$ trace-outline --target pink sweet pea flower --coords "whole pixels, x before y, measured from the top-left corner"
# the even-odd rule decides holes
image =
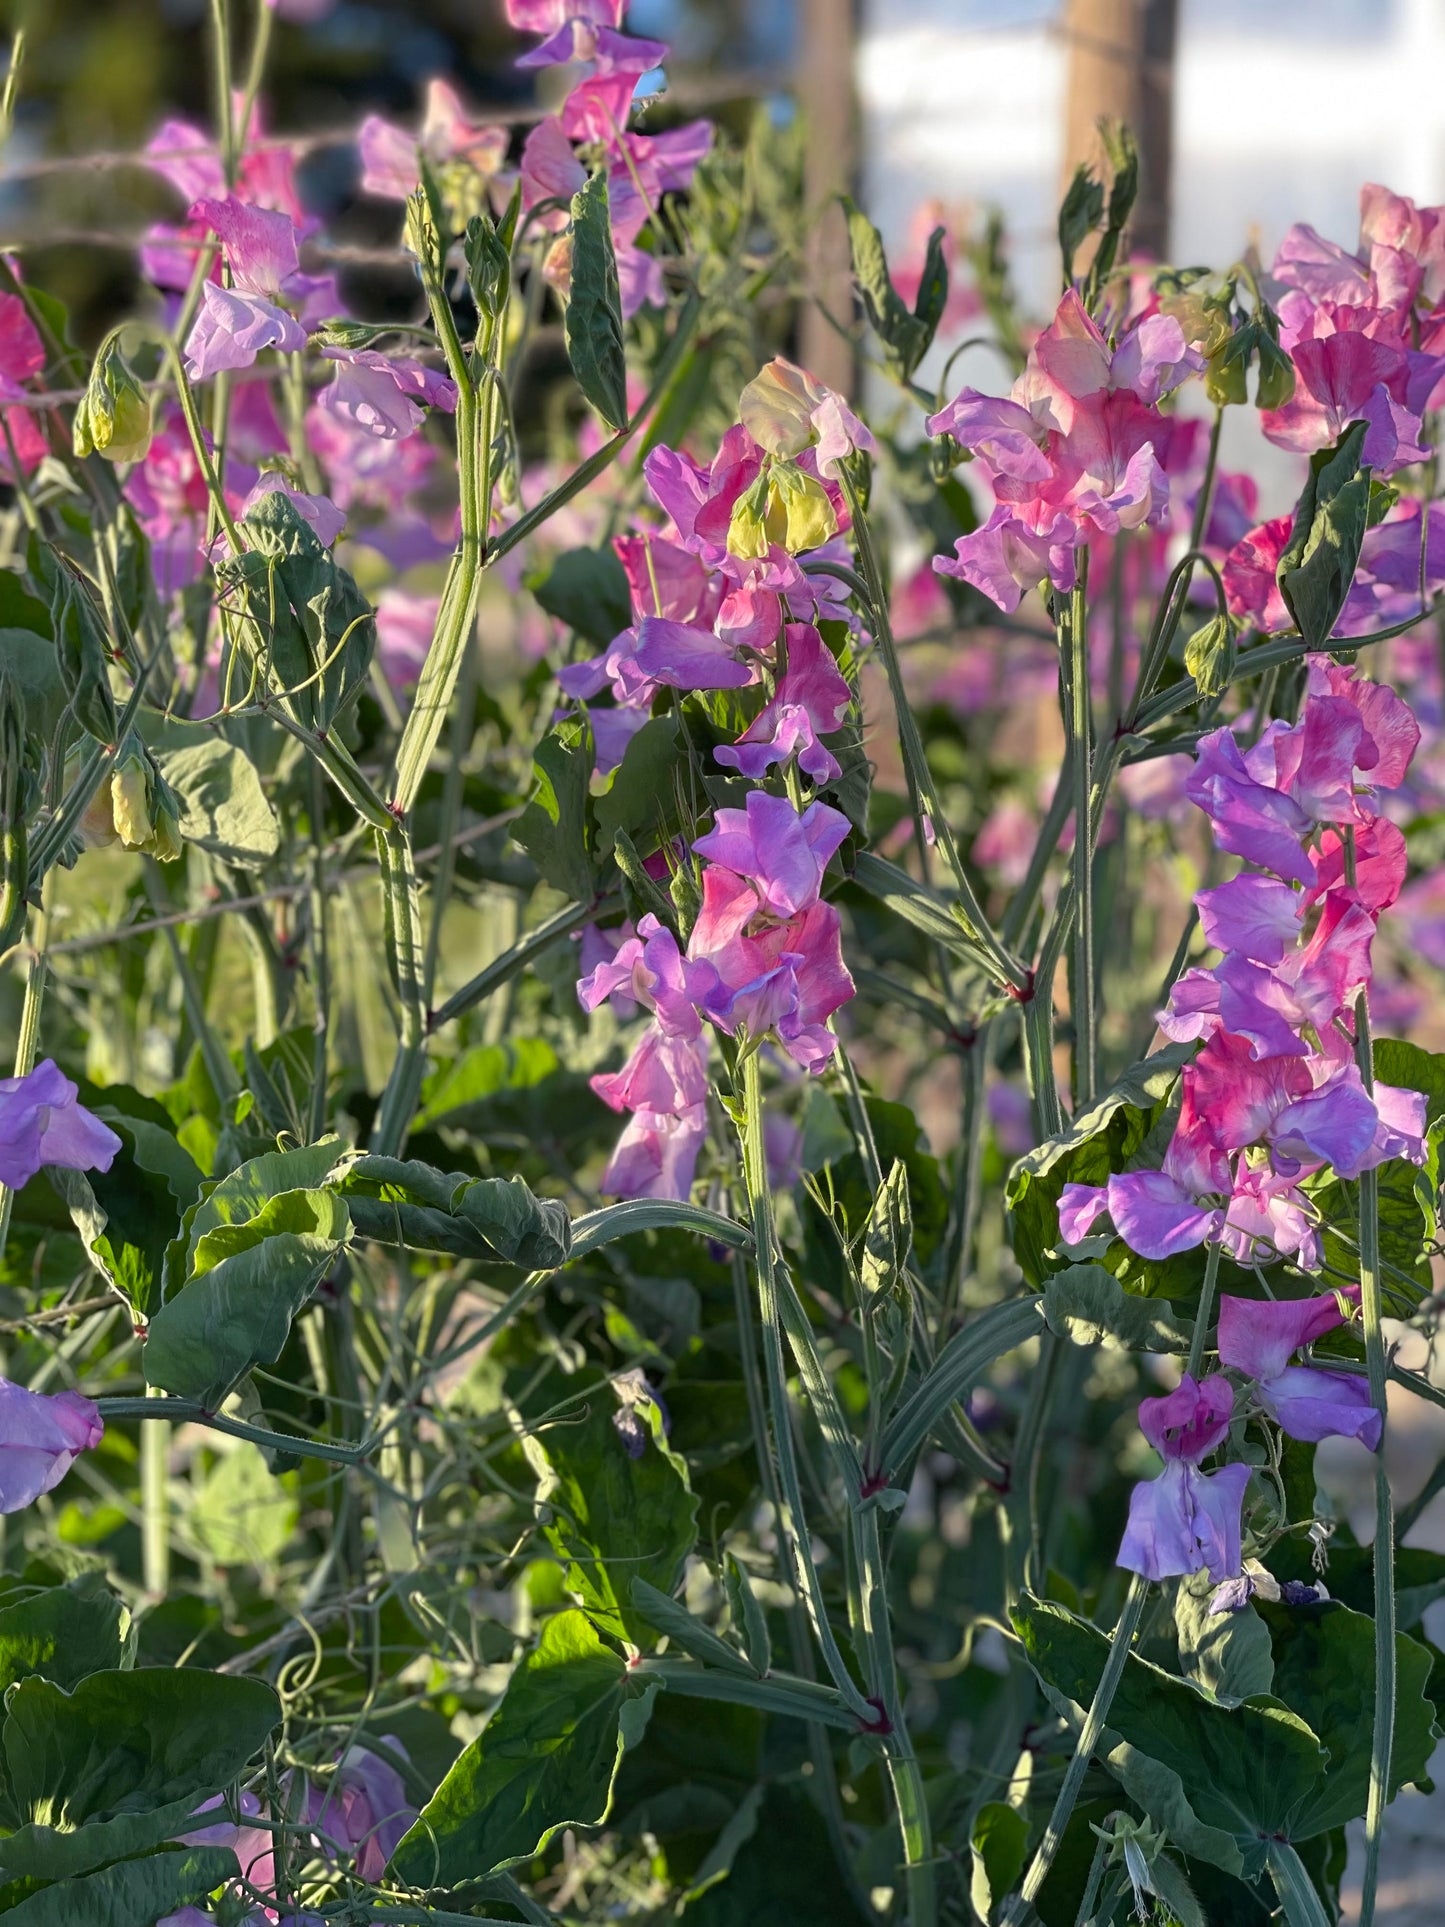
[[[1225,951],[1234,951],[1268,966],[1277,964],[1301,934],[1301,921],[1306,899],[1281,880],[1264,874],[1244,873],[1222,885],[1196,893],[1194,900],[1200,912],[1201,925],[1209,945]]]
[[[470,122],[458,94],[444,81],[436,77],[428,83],[425,111],[419,134],[372,115],[363,120],[357,137],[363,167],[361,185],[364,191],[380,198],[404,201],[416,189],[420,178],[419,155],[434,169],[456,161],[468,165],[487,182],[498,176],[505,163],[510,138],[505,128]]]
[[[851,831],[847,818],[827,805],[815,801],[800,816],[788,798],[775,797],[754,790],[747,796],[745,810],[722,808],[715,813],[715,829],[693,843],[693,851],[754,885],[761,905],[775,916],[787,918],[817,901],[827,863]]]
[[[1293,623],[1278,587],[1277,567],[1292,534],[1293,517],[1287,514],[1253,528],[1238,538],[1224,557],[1221,570],[1229,612],[1242,622],[1247,621],[1268,634],[1289,629]]]
[[[741,878],[711,866],[703,874],[703,906],[689,942],[688,956],[698,967],[697,983],[712,982],[700,1001],[705,1014],[729,1035],[744,1027],[752,1037],[772,1030],[793,1060],[812,1073],[823,1069],[837,1046],[826,1020],[854,994],[854,985],[841,957],[841,922],[835,907],[816,901],[781,924],[766,916],[757,891]]]
[[[5,405],[0,409],[22,473],[30,474],[49,451],[47,440],[25,400],[30,382],[45,369],[45,349],[21,295],[0,292],[0,403]],[[13,480],[9,445],[0,436],[0,477]]]
[[[96,1405],[72,1390],[50,1395],[36,1393],[0,1377],[0,1514],[23,1510],[61,1481],[79,1454],[100,1444],[104,1429]]]
[[[1216,1584],[1237,1574],[1240,1564],[1241,1508],[1250,1473],[1247,1464],[1228,1464],[1209,1476],[1198,1471],[1198,1463],[1225,1438],[1233,1408],[1233,1390],[1220,1373],[1199,1382],[1186,1373],[1177,1390],[1167,1396],[1143,1400],[1138,1411],[1141,1430],[1166,1462],[1157,1479],[1137,1485],[1131,1496],[1129,1519],[1116,1563],[1155,1582],[1205,1569]]]
[[[755,680],[755,669],[738,660],[731,645],[711,629],[654,616],[645,616],[638,626],[635,658],[638,671],[654,684],[688,690],[742,688]]]
[[[0,1183],[18,1191],[43,1167],[108,1171],[122,1142],[115,1132],[78,1103],[78,1088],[47,1058],[24,1076],[0,1079]]]
[[[1043,509],[1038,516],[1039,526],[1034,528],[1011,507],[1000,502],[980,529],[956,539],[954,559],[936,555],[932,566],[939,573],[971,584],[1009,614],[1017,610],[1025,594],[1046,580],[1062,594],[1072,590],[1077,580],[1078,526],[1066,512]]]
[[[204,285],[201,308],[185,346],[186,369],[192,380],[205,380],[219,372],[251,366],[264,348],[273,347],[282,352],[298,352],[305,347],[305,329],[276,303],[299,276],[296,225],[287,214],[228,199],[199,199],[190,209],[191,220],[205,223],[221,238],[232,277],[231,288],[209,279]]]
[[[1310,1367],[1291,1367],[1288,1361],[1296,1350],[1344,1322],[1338,1294],[1332,1292],[1308,1299],[1273,1302],[1221,1296],[1218,1324],[1218,1349],[1222,1364],[1252,1376],[1260,1403],[1289,1436],[1311,1443],[1332,1436],[1358,1437],[1371,1451],[1379,1450],[1384,1417],[1372,1404],[1364,1378]]]
[[[1369,424],[1361,459],[1382,475],[1427,458],[1429,451],[1420,443],[1421,417],[1405,405],[1410,369],[1403,347],[1349,329],[1295,342],[1291,352],[1297,378],[1295,392],[1288,404],[1261,414],[1261,427],[1269,440],[1305,455],[1334,443],[1353,421],[1364,420]]]
[[[622,1133],[599,1183],[599,1191],[608,1196],[668,1198],[686,1202],[691,1192],[698,1156],[707,1132],[707,1110],[701,1104],[679,1116],[641,1111],[635,1113]]]
[[[659,66],[668,52],[667,43],[630,36],[575,15],[565,20],[542,44],[517,58],[515,65],[523,70],[581,62],[594,62],[597,73],[639,76]]]
[[[321,405],[378,438],[390,439],[409,436],[424,422],[424,407],[436,407],[447,413],[455,412],[457,396],[455,383],[448,377],[413,360],[385,355],[377,351],[324,347],[321,354],[337,364],[335,377],[321,397]]]

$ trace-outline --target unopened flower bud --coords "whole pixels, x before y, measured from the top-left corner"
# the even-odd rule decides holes
[[[82,458],[95,451],[116,464],[143,460],[153,439],[149,399],[121,352],[118,336],[114,333],[100,346],[86,391],[76,409],[73,427],[74,454]]]
[[[1257,406],[1263,410],[1282,408],[1292,399],[1295,389],[1295,372],[1291,359],[1269,332],[1262,330],[1258,348],[1258,374],[1256,396]]]
[[[111,805],[115,828],[125,846],[142,851],[165,863],[181,856],[183,845],[179,827],[180,805],[174,791],[167,785],[143,744],[132,734],[126,738],[111,773]]]
[[[783,507],[786,517],[783,544],[792,555],[819,547],[837,533],[837,520],[830,498],[820,482],[790,463],[775,463],[771,478],[773,499]]]
[[[767,521],[770,503],[770,493],[768,473],[766,468],[753,484],[735,503],[731,514],[727,539],[727,552],[743,560],[761,560],[766,558],[770,545]]]

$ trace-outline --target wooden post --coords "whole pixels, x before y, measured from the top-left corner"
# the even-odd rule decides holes
[[[854,84],[854,0],[801,0],[798,25],[800,54],[797,76],[798,105],[805,121],[806,139],[804,181],[806,202],[814,222],[808,263],[810,287],[829,313],[846,326],[854,319],[851,272],[846,222],[835,197],[853,190],[857,163],[857,117]],[[799,351],[803,365],[829,386],[846,395],[852,391],[856,372],[851,345],[810,302],[801,313]]]
[[[1097,123],[1102,116],[1126,122],[1134,133],[1139,146],[1141,186],[1130,229],[1137,249],[1161,260],[1167,254],[1172,152],[1173,78],[1179,0],[1066,0],[1064,31],[1069,53],[1065,120],[1063,181],[1066,186],[1079,162],[1100,160]]]

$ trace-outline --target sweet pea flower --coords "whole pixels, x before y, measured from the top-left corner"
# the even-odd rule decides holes
[[[847,819],[842,813],[818,801],[799,814],[789,800],[754,790],[747,795],[745,810],[722,808],[715,812],[715,829],[694,842],[693,851],[755,886],[761,908],[785,919],[817,902],[827,863],[851,831]]]
[[[414,593],[390,584],[376,597],[377,657],[389,682],[399,689],[416,685],[434,635],[440,604],[439,596]]]
[[[875,439],[839,396],[789,360],[777,356],[742,390],[737,417],[759,447],[773,455],[792,459],[813,447],[820,476],[837,480],[841,462],[856,451],[876,452]]]
[[[46,358],[44,346],[20,294],[0,293],[0,411],[22,473],[31,473],[48,451],[48,444],[25,400],[30,382],[44,370]],[[0,476],[9,476],[11,466],[9,445],[0,436]]]
[[[1278,1582],[1258,1560],[1244,1559],[1240,1577],[1225,1582],[1216,1589],[1211,1599],[1210,1612],[1215,1615],[1241,1611],[1255,1596],[1267,1602],[1298,1606],[1318,1603],[1329,1598],[1328,1589],[1320,1581],[1312,1584],[1291,1580]]]
[[[277,304],[299,279],[296,224],[287,214],[225,198],[196,200],[189,212],[193,221],[202,222],[220,237],[233,279],[229,289],[210,279],[204,284],[201,307],[185,346],[186,371],[192,380],[206,380],[217,373],[251,366],[264,348],[274,347],[283,352],[298,352],[305,347],[306,333],[298,321]]]
[[[347,521],[345,512],[325,495],[307,493],[295,488],[279,470],[265,471],[243,500],[240,513],[242,517],[247,516],[266,494],[284,493],[302,517],[312,527],[323,546],[332,547]]]
[[[428,83],[423,121],[418,134],[375,115],[366,116],[359,129],[358,144],[362,165],[361,188],[378,198],[405,201],[419,184],[421,157],[436,172],[456,164],[467,166],[486,183],[497,177],[505,163],[510,138],[506,128],[470,122],[458,94],[445,81],[435,77]]]
[[[639,1111],[630,1118],[599,1181],[599,1192],[609,1196],[666,1198],[685,1202],[690,1195],[700,1151],[707,1132],[706,1107],[701,1104],[680,1115]]]
[[[1177,1390],[1167,1396],[1143,1400],[1139,1409],[1140,1430],[1165,1460],[1163,1471],[1154,1480],[1136,1485],[1131,1496],[1129,1519],[1117,1559],[1117,1564],[1154,1582],[1204,1569],[1215,1584],[1237,1575],[1240,1567],[1242,1502],[1251,1471],[1246,1464],[1229,1464],[1208,1475],[1198,1470],[1199,1462],[1219,1445],[1227,1433],[1234,1402],[1233,1388],[1220,1373],[1199,1381],[1185,1373]]]
[[[386,439],[410,436],[423,423],[426,406],[453,413],[457,402],[456,384],[448,377],[408,358],[388,356],[374,350],[352,350],[329,346],[322,349],[323,356],[336,364],[336,374],[321,398],[320,404],[376,437]]]
[[[771,699],[735,744],[716,748],[715,761],[759,781],[774,763],[785,763],[795,755],[800,768],[819,784],[839,776],[840,764],[819,738],[840,727],[852,702],[852,691],[818,630],[811,624],[786,625],[787,666]]]
[[[1311,1443],[1333,1435],[1358,1438],[1373,1452],[1380,1448],[1384,1417],[1371,1403],[1367,1381],[1359,1376],[1288,1364],[1293,1352],[1344,1322],[1338,1293],[1332,1292],[1303,1300],[1261,1301],[1221,1295],[1217,1339],[1221,1363],[1252,1377],[1260,1404],[1290,1437]]]
[[[60,1483],[80,1453],[99,1445],[104,1429],[95,1403],[70,1390],[50,1395],[33,1392],[0,1377],[0,1513],[8,1514],[22,1510]]]
[[[45,1059],[26,1075],[0,1079],[0,1182],[13,1190],[21,1189],[43,1166],[82,1170],[108,1171],[122,1141],[108,1126],[78,1103],[78,1087],[61,1073],[52,1060]]]
[[[380,1881],[391,1854],[417,1817],[417,1811],[407,1798],[400,1772],[386,1759],[358,1744],[349,1747],[325,1787],[308,1782],[303,1818],[332,1844],[352,1854],[359,1878],[372,1882]],[[399,1742],[389,1738],[387,1745],[400,1753],[405,1753]]]

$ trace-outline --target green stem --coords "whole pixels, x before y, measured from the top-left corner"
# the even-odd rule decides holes
[[[1396,1704],[1395,1649],[1394,1528],[1391,1493],[1383,1456],[1387,1413],[1387,1360],[1382,1325],[1381,1273],[1377,1171],[1367,1169],[1359,1177],[1359,1273],[1367,1373],[1371,1399],[1381,1418],[1381,1436],[1375,1459],[1375,1534],[1373,1544],[1375,1677],[1374,1712],[1366,1818],[1366,1846],[1358,1927],[1372,1927],[1376,1904],[1384,1813],[1389,1800]],[[1374,1088],[1373,1050],[1366,989],[1360,989],[1356,1005],[1356,1050],[1361,1079],[1367,1092]],[[1354,860],[1353,835],[1347,831],[1347,870],[1353,882]]]
[[[158,1603],[167,1596],[170,1574],[169,1454],[172,1433],[171,1424],[163,1421],[146,1425],[142,1430],[140,1444],[140,1481],[141,1485],[143,1584],[147,1598]],[[164,1399],[164,1394],[152,1389],[151,1397]]]
[[[571,906],[544,922],[494,959],[479,973],[429,1015],[429,1030],[434,1032],[484,1000],[494,990],[531,965],[542,955],[586,925],[617,907],[615,899],[604,899],[595,904]]]
[[[168,1428],[171,1421],[198,1424],[231,1437],[254,1443],[268,1450],[282,1450],[293,1455],[344,1464],[362,1463],[376,1448],[376,1440],[365,1439],[350,1447],[266,1427],[260,1427],[207,1410],[199,1401],[183,1398],[156,1399],[153,1395],[103,1397],[95,1401],[103,1422],[142,1421]]]
[[[393,961],[400,1012],[400,1031],[397,1051],[381,1102],[371,1149],[381,1155],[397,1155],[402,1148],[419,1093],[426,1063],[427,1017],[425,979],[426,961],[417,882],[410,838],[402,824],[397,821],[387,834],[378,833],[377,844],[386,915],[386,931]]]
[[[1136,1574],[1132,1577],[1094,1698],[1087,1712],[1044,1835],[1028,1867],[1018,1895],[1003,1915],[1003,1927],[1019,1927],[1028,1915],[1054,1863],[1095,1750],[1099,1742],[1141,1618],[1148,1591],[1148,1581]]]
[[[1212,1317],[1222,1249],[1220,1241],[1214,1240],[1208,1244],[1204,1277],[1185,1369],[1186,1375],[1197,1379],[1207,1341],[1209,1325]]]
[[[33,942],[29,953],[13,1073],[17,1077],[25,1077],[34,1067],[39,1043],[40,1023],[48,977],[49,887],[36,918]],[[4,1255],[13,1206],[14,1192],[9,1186],[0,1185],[0,1256]]]
[[[237,150],[233,95],[231,52],[227,0],[211,0],[211,13],[218,136],[224,177],[228,189],[234,188],[237,176]]]
[[[1059,627],[1060,654],[1064,655],[1065,719],[1073,793],[1074,837],[1072,856],[1073,902],[1073,951],[1074,1089],[1076,1110],[1087,1106],[1095,1096],[1097,1078],[1096,1003],[1093,893],[1094,819],[1091,803],[1093,717],[1087,628],[1086,567],[1081,561],[1078,583],[1071,594],[1066,616],[1061,616]]]
[[[320,765],[311,761],[311,861],[309,925],[314,1013],[313,1046],[313,1085],[308,1129],[312,1142],[319,1140],[325,1131],[328,1089],[328,1054],[331,996],[327,894],[324,857],[325,839],[324,790]]]
[[[876,1710],[859,1691],[844,1661],[831,1628],[820,1579],[809,1544],[788,1399],[781,1316],[777,1289],[774,1232],[763,1135],[763,1113],[758,1053],[744,1044],[743,1087],[745,1117],[741,1132],[744,1173],[752,1219],[766,1378],[783,1510],[778,1520],[779,1537],[787,1548],[794,1584],[806,1603],[815,1638],[833,1683],[859,1722],[868,1725],[876,1720]]]

